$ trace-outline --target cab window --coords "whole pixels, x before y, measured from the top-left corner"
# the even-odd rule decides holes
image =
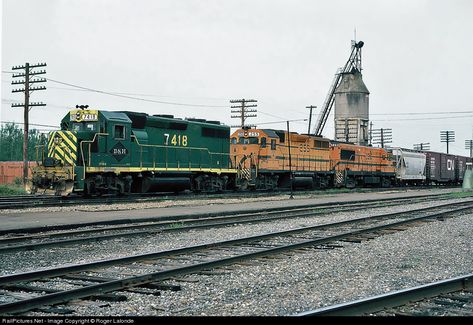
[[[236,144],[237,143],[237,139],[234,137],[232,138],[231,139],[231,144]]]
[[[342,148],[340,155],[340,159],[343,160],[349,160],[354,161],[355,159],[355,151],[349,150],[343,150]]]
[[[95,132],[97,128],[97,124],[95,123],[79,122],[76,122],[72,123],[72,131],[78,132],[81,131]]]
[[[267,139],[264,137],[262,137],[261,140],[261,147],[264,148],[266,147]]]
[[[76,132],[81,131],[81,124],[79,123],[73,123],[72,127],[72,131]]]
[[[114,130],[114,139],[119,140],[124,140],[125,138],[125,126],[121,125],[115,125]]]
[[[271,139],[271,150],[276,150],[276,140],[275,139]]]
[[[251,137],[247,138],[239,138],[239,144],[258,144],[258,138],[254,137]]]

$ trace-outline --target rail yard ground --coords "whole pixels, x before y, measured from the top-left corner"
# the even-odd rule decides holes
[[[473,209],[442,218],[365,237],[350,237],[325,246],[313,246],[269,256],[256,258],[220,267],[173,277],[163,283],[180,291],[161,290],[159,295],[128,291],[119,291],[128,299],[120,302],[83,300],[64,305],[72,316],[90,315],[105,316],[181,316],[292,315],[320,307],[349,301],[471,273],[473,262],[473,245],[471,238],[473,227]],[[61,247],[0,253],[1,277],[13,274],[69,264],[78,264],[118,257],[155,252],[299,228],[448,204],[459,207],[472,199],[469,192],[463,193],[458,189],[432,189],[315,195],[298,193],[292,201],[284,194],[258,198],[180,200],[100,206],[82,206],[0,211],[0,230],[4,234],[22,229],[73,224],[85,224],[98,221],[162,219],[188,216],[229,214],[233,211],[248,212],[278,208],[303,207],[312,204],[339,204],[343,202],[359,203],[365,200],[381,200],[391,198],[405,198],[423,195],[440,195],[423,200],[376,206],[353,210],[343,207],[308,216],[242,224],[236,221],[233,225],[178,231],[181,224],[175,223],[176,232],[158,232],[136,237],[126,237]],[[109,276],[128,276],[132,273],[143,273],[142,264],[151,267],[152,263],[138,263],[127,269],[116,266],[102,272]],[[40,286],[63,290],[78,284],[60,280],[40,281]],[[20,315],[55,315],[54,310],[28,311]],[[463,315],[473,315],[471,303],[465,303]]]
[[[310,204],[322,204],[346,202],[358,202],[368,200],[379,200],[399,197],[403,198],[422,195],[449,193],[461,195],[461,189],[450,189],[406,190],[397,190],[389,191],[334,193],[329,191],[325,195],[323,191],[316,194],[295,194],[293,199],[289,199],[288,193],[271,195],[265,197],[245,198],[180,200],[179,197],[172,197],[168,200],[158,200],[154,202],[115,204],[106,206],[99,204],[59,207],[0,210],[0,231],[12,229],[59,225],[74,223],[85,223],[112,220],[128,220],[165,217],[178,217],[207,214],[225,213],[239,211],[256,211],[273,208],[293,206],[302,206]]]

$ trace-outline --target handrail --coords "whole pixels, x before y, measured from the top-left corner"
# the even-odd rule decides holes
[[[86,167],[83,151],[83,143],[92,143],[96,141],[97,136],[107,136],[110,134],[106,133],[95,133],[93,139],[91,140],[82,140],[79,145],[80,147],[81,155],[83,163],[84,170],[83,173],[83,179],[85,179],[86,170],[87,166]],[[89,151],[88,149],[89,157],[88,155],[89,161],[88,159],[89,167],[91,161],[90,156],[91,152],[90,151],[90,144],[89,147]]]
[[[44,147],[47,145],[42,144],[41,145],[37,145],[35,146],[36,152],[36,163],[39,163],[38,157],[39,155],[39,148],[42,147],[43,147],[43,150],[41,152],[42,159],[41,160],[42,164],[44,161]]]
[[[230,153],[215,152],[211,152],[208,148],[192,147],[179,147],[181,146],[172,147],[167,145],[147,144],[141,144],[136,136],[137,135],[131,135],[131,137],[135,138],[136,142],[139,147],[145,147],[160,148],[167,148],[165,149],[172,148],[182,150],[183,150],[187,149],[190,153],[191,150],[198,150],[202,152],[207,152],[212,163],[212,156],[214,155],[229,156],[227,157],[230,158]],[[142,165],[142,157],[140,157],[140,167],[144,167]],[[140,149],[140,155],[142,155],[142,151],[141,148]],[[218,168],[222,170],[222,167]],[[167,164],[167,160],[166,158],[166,162]],[[230,163],[230,159],[229,159],[229,163]],[[190,166],[189,169],[191,168]]]

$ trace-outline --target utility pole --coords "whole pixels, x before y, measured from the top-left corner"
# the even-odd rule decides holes
[[[392,143],[392,129],[388,128],[379,128],[381,129],[376,129],[372,130],[372,136],[373,144],[380,144],[383,149],[387,143]]]
[[[289,121],[287,121],[287,134],[288,148],[289,162],[290,180],[290,189],[291,193],[290,195],[290,199],[294,199],[293,194],[293,175],[292,170],[291,151],[290,133],[289,126]]]
[[[369,146],[372,146],[372,131],[373,123],[374,122],[370,121],[369,137]]]
[[[469,139],[471,140],[465,140],[465,149],[469,149],[470,153],[469,157],[471,158],[473,157],[472,152],[473,154],[473,140]]]
[[[248,109],[250,108],[257,107],[257,104],[249,104],[249,105],[246,103],[256,103],[257,101],[258,100],[250,99],[238,99],[236,100],[230,100],[230,103],[237,103],[241,105],[239,105],[231,106],[232,109],[239,109],[237,110],[231,110],[231,113],[238,113],[238,115],[231,115],[231,118],[239,118],[240,120],[240,128],[244,128],[245,127],[245,122],[246,118],[251,117],[255,117],[258,115],[254,114],[248,114],[251,113],[255,113],[258,111],[255,109]],[[246,125],[248,127],[254,126],[252,125]]]
[[[25,88],[13,89],[11,93],[24,92],[24,103],[16,103],[11,105],[11,107],[24,107],[24,130],[23,153],[23,184],[26,185],[28,174],[28,142],[29,120],[29,111],[31,107],[40,106],[46,106],[46,104],[39,102],[30,102],[30,93],[36,90],[44,90],[47,88],[43,86],[30,86],[36,83],[46,82],[46,78],[39,78],[34,76],[45,74],[46,70],[33,71],[34,68],[45,67],[47,63],[42,63],[31,65],[27,62],[24,66],[13,66],[11,70],[25,70],[22,72],[13,74],[12,78],[23,78],[25,79],[12,81],[11,85],[23,85]]]
[[[442,131],[440,132],[441,138],[441,142],[443,142],[447,143],[447,154],[449,154],[449,143],[451,142],[455,142],[455,132],[453,131]]]
[[[421,151],[426,150],[430,150],[430,143],[420,143],[418,144],[414,144],[413,147],[414,150],[418,150]]]
[[[305,107],[310,109],[309,121],[308,128],[308,134],[310,134],[311,125],[312,113],[314,108],[317,108],[317,106],[309,105],[311,106],[307,106]]]

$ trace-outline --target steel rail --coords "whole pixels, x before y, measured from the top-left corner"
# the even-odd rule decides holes
[[[293,316],[359,316],[382,311],[383,309],[397,307],[424,299],[434,297],[443,294],[468,289],[473,289],[473,273],[467,275],[415,287],[396,291],[367,298],[345,303],[339,304],[297,314]]]
[[[205,218],[177,221],[164,221],[153,224],[137,225],[96,229],[73,232],[67,232],[64,234],[53,234],[53,237],[60,236],[77,234],[94,233],[119,230],[127,230],[141,228],[162,228],[137,231],[121,232],[120,233],[97,236],[82,237],[62,240],[58,240],[18,245],[11,245],[0,247],[0,254],[10,253],[28,250],[36,250],[45,248],[58,246],[62,247],[82,243],[87,243],[126,237],[130,237],[160,233],[183,231],[194,229],[223,227],[238,224],[266,222],[281,219],[309,217],[327,213],[326,211],[302,212],[308,209],[297,209],[293,210],[275,211],[258,214],[265,215],[278,214],[278,216],[268,217],[263,217],[253,214],[248,214],[210,218]],[[462,202],[450,203],[430,207],[397,212],[369,217],[364,218],[388,218],[394,215],[400,215],[426,211],[439,208],[447,207],[452,205],[456,206],[469,203],[473,201],[466,201]],[[347,212],[365,209],[365,205],[361,207],[344,208],[343,212]],[[16,237],[0,240],[0,243],[25,239],[25,237],[21,238]],[[180,222],[182,226],[174,228],[163,228]],[[295,211],[303,213],[280,216],[281,213],[290,213]],[[37,239],[41,237],[32,235],[31,239]],[[250,218],[246,220],[234,220],[246,217]],[[330,213],[339,212],[340,210],[327,212]],[[220,220],[228,220],[223,222],[217,222]],[[183,226],[188,223],[192,225]],[[193,225],[191,223],[199,223]],[[359,218],[354,220],[360,220]]]
[[[92,222],[77,224],[72,224],[48,226],[26,228],[20,229],[10,229],[0,230],[0,235],[16,233],[35,233],[47,231],[70,229],[80,227],[123,224],[130,223],[152,222],[158,220],[175,220],[175,217],[171,216],[162,216],[164,217],[128,219]],[[335,206],[343,207],[348,205],[378,202],[385,202],[403,200],[412,200],[432,197],[438,199],[456,199],[450,197],[452,193],[439,193],[441,194],[416,195],[418,196],[372,199],[358,201],[338,202],[331,202],[300,205],[289,210],[312,208],[321,208],[325,207],[329,208]],[[195,218],[199,218],[210,217],[231,215],[236,213],[245,214],[265,213],[283,211],[287,210],[287,207],[276,207],[274,208],[265,208],[262,212],[261,208],[257,209],[232,211],[209,213],[198,215],[191,214],[180,216],[180,220]]]
[[[252,193],[227,191],[222,193],[184,193],[176,194],[168,192],[152,193],[132,193],[126,196],[121,197],[109,195],[105,195],[101,197],[96,197],[86,198],[79,196],[60,197],[43,195],[39,196],[27,196],[23,195],[19,196],[0,197],[0,210],[17,209],[37,207],[62,207],[86,204],[112,204],[119,203],[123,204],[128,203],[168,200],[170,197],[175,198],[177,197],[182,200],[230,198],[263,197],[272,196],[276,194],[284,194],[287,190],[279,189],[281,190],[269,192],[268,191],[250,192]],[[373,192],[384,192],[382,191],[405,189],[403,188],[375,189],[372,190],[364,188],[354,192],[360,193]],[[302,191],[301,194],[318,193],[314,191]],[[445,195],[444,193],[424,195],[426,196]]]
[[[0,247],[0,254],[9,253],[27,250],[35,250],[50,247],[59,246],[63,247],[68,245],[114,239],[124,237],[129,237],[176,231],[184,231],[192,229],[205,228],[221,227],[238,224],[266,222],[274,220],[317,216],[323,214],[340,212],[342,208],[344,213],[364,209],[370,203],[363,203],[361,204],[349,204],[335,207],[335,210],[325,211],[333,207],[294,209],[290,209],[279,211],[271,211],[254,214],[240,214],[227,216],[165,221],[137,225],[121,226],[83,230],[69,231],[58,233],[27,236],[23,236],[0,239]],[[151,228],[147,230],[122,232],[115,234],[74,238],[70,239],[49,241],[18,245],[4,245],[9,243],[46,238],[54,238],[75,235],[79,235],[95,233],[95,234],[110,231],[129,230]],[[369,206],[375,208],[390,206],[400,202],[413,201],[409,199],[402,199],[379,206]],[[181,227],[171,228],[164,228],[179,223]],[[422,208],[408,211],[422,211],[430,208]],[[298,212],[300,214],[284,215],[280,213],[293,213]],[[316,209],[323,211],[317,211],[306,212],[304,211]],[[446,204],[435,207],[448,206],[452,204]],[[454,203],[457,204],[463,204],[466,202]],[[220,220],[227,220],[223,222],[217,222]],[[192,224],[188,226],[183,226],[186,224]],[[268,215],[278,215],[271,217]],[[194,225],[191,223],[199,223]]]
[[[401,215],[409,213],[420,212],[430,208],[423,208],[414,210],[375,216],[359,218],[332,223],[299,228],[270,233],[259,235],[229,240],[210,243],[197,245],[159,252],[136,255],[75,265],[66,266],[55,268],[9,275],[0,276],[0,286],[17,282],[35,280],[44,277],[50,277],[63,275],[68,273],[81,271],[93,268],[109,266],[143,260],[159,258],[190,252],[213,247],[239,244],[245,242],[256,241],[273,237],[285,236],[306,231],[319,230],[326,228],[337,227],[383,218],[383,219],[392,217],[396,215]],[[429,218],[445,214],[451,212],[462,211],[473,208],[473,205],[470,206],[426,216],[418,217],[419,218]],[[470,201],[465,203],[472,203]],[[432,210],[434,207],[430,207]]]
[[[447,216],[451,218],[453,213],[465,211],[473,208],[473,205],[466,207],[442,212],[425,216],[417,217],[392,223],[347,232],[322,238],[318,238],[282,246],[269,248],[258,251],[197,264],[121,279],[76,289],[60,292],[0,305],[0,314],[10,313],[15,314],[34,309],[46,304],[54,304],[63,303],[73,299],[85,298],[97,293],[103,293],[120,290],[149,283],[168,279],[174,276],[188,274],[207,269],[236,263],[245,260],[312,246],[318,246],[358,235],[373,233],[392,228],[433,218],[437,218]],[[257,236],[200,245],[161,252],[128,257],[112,260],[58,268],[32,272],[9,275],[0,277],[0,286],[23,281],[51,277],[98,267],[106,265],[121,264],[132,261],[149,259],[186,253],[203,249],[213,249],[224,246],[246,242],[252,242],[266,238],[281,236],[285,234],[304,231],[308,229],[299,229],[261,235]]]

